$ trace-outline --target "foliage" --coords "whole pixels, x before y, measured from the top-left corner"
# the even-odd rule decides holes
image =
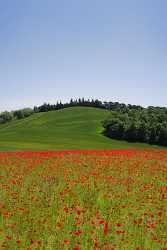
[[[14,117],[17,117],[15,118],[19,119],[25,118],[33,114],[34,113],[33,109],[29,108],[26,108],[22,109],[14,111]]]
[[[87,99],[87,100],[83,98],[73,99],[71,98],[70,102],[62,103],[61,101],[57,101],[57,103],[55,104],[44,103],[43,105],[39,106],[34,106],[34,108],[33,109],[29,108],[19,109],[21,110],[16,110],[11,112],[8,112],[7,111],[9,117],[9,113],[12,118],[10,119],[9,119],[3,115],[7,112],[5,112],[1,113],[2,115],[2,119],[0,116],[0,123],[4,123],[9,121],[15,118],[18,119],[22,119],[31,115],[35,113],[45,112],[63,109],[65,108],[81,106],[86,107],[91,107],[109,110],[125,112],[129,109],[131,110],[136,109],[140,109],[138,110],[144,109],[140,106],[132,105],[129,104],[127,105],[117,102],[103,102],[97,99]]]
[[[167,108],[153,107],[149,107],[144,109],[127,109],[126,112],[112,112],[111,116],[104,121],[103,125],[105,129],[104,134],[111,138],[125,140],[132,142],[143,142],[152,144],[156,144],[164,146],[167,146]]]
[[[43,105],[37,107],[36,105],[34,108],[34,112],[45,112],[55,110],[63,109],[65,108],[79,106],[92,107],[110,110],[115,111],[120,111],[125,113],[129,110],[141,110],[144,108],[138,105],[133,105],[129,104],[127,105],[122,103],[116,102],[109,102],[103,101],[96,99],[87,99],[81,98],[75,99],[75,100],[71,98],[70,102],[64,103],[63,103],[60,101],[55,104],[44,103]]]
[[[13,115],[12,112],[4,111],[6,112],[2,112],[0,115],[0,124],[8,122],[12,120],[13,119]]]
[[[17,110],[9,112],[7,111],[0,113],[0,124],[6,123],[11,121],[15,119],[16,117],[16,119],[20,119],[25,118],[33,114],[34,112],[34,110],[30,108],[25,108],[23,109]]]
[[[57,102],[57,104],[53,104],[45,103],[42,105],[37,107],[36,105],[34,108],[34,112],[46,112],[54,110],[64,109],[64,108],[80,106],[102,108],[102,109],[106,109],[105,105],[99,100],[95,99],[97,100],[86,100],[83,98],[76,99],[74,100],[71,98],[70,102],[64,103],[60,102],[62,101]]]

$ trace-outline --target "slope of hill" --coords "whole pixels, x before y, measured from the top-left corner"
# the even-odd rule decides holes
[[[55,150],[78,149],[106,149],[121,148],[142,147],[147,145],[136,143],[129,143],[122,141],[112,140],[106,137],[101,134],[102,130],[103,130],[101,122],[109,115],[109,111],[95,108],[79,107],[75,107],[71,108],[68,108],[56,111],[52,111],[43,113],[38,113],[31,116],[27,118],[20,120],[13,121],[6,124],[0,125],[0,151],[10,151],[14,150],[21,151],[38,151]]]

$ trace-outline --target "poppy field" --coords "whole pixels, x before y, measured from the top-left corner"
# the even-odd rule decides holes
[[[44,249],[69,250],[157,250],[167,250],[167,154],[166,150],[129,149],[127,150],[93,150],[42,152],[10,152],[0,153],[0,249],[15,250],[19,249],[26,250]]]

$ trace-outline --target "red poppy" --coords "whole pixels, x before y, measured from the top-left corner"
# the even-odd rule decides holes
[[[17,245],[18,244],[21,244],[21,240],[16,240]]]
[[[64,244],[65,244],[69,243],[69,239],[64,239]]]
[[[74,217],[74,221],[75,220],[77,221],[81,219],[78,217]]]
[[[100,224],[104,224],[106,222],[104,220],[100,220],[99,223]]]
[[[38,240],[37,242],[40,247],[42,244],[42,240]]]
[[[104,235],[106,236],[108,233],[108,225],[107,221],[104,225]]]
[[[115,224],[118,226],[116,227],[120,227],[124,225],[120,223],[119,223]]]
[[[94,250],[98,250],[98,242],[96,240],[94,243]]]
[[[118,235],[123,234],[126,232],[123,230],[117,230],[116,232]]]
[[[79,250],[79,248],[80,247],[76,246],[72,249],[75,250]]]
[[[135,224],[137,224],[137,220],[134,219],[133,222]]]
[[[81,230],[77,230],[72,233],[77,236],[78,236],[82,234],[82,231]]]
[[[34,240],[31,239],[30,242],[30,244],[34,244]]]
[[[6,236],[7,241],[8,240],[11,240],[13,238],[10,236]]]
[[[68,213],[69,211],[68,207],[64,207],[64,212]]]

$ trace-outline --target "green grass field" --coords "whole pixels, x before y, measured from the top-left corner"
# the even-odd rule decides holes
[[[109,111],[94,108],[80,107],[75,107],[71,108],[68,108],[61,110],[35,114],[27,118],[20,120],[13,121],[9,123],[0,126],[0,151],[37,151],[56,150],[79,149],[107,149],[122,148],[145,147],[151,147],[158,148],[155,146],[150,146],[145,144],[135,143],[129,143],[122,141],[112,140],[102,135],[103,128],[101,122],[109,115]]]

